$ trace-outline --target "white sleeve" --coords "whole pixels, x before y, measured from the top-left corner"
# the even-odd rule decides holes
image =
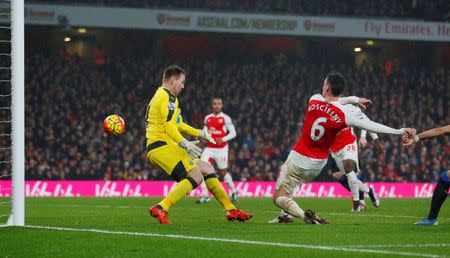
[[[367,130],[367,131],[376,133],[391,134],[399,135],[405,133],[404,129],[395,129],[381,124],[370,120],[359,108],[354,106],[350,107],[348,105],[344,106],[343,110],[345,114],[346,122],[347,126],[356,127]]]
[[[357,104],[359,101],[359,97],[353,96],[347,96],[349,97],[344,97],[338,98],[338,102],[342,105],[351,104]]]
[[[369,133],[370,135],[372,140],[374,140],[378,139],[378,135],[376,133],[370,132]],[[367,130],[364,130],[364,128],[361,132],[361,138],[366,138],[367,134]]]
[[[226,142],[230,141],[231,140],[236,137],[237,134],[234,126],[230,117],[226,116],[225,119],[225,125],[227,129],[228,133],[222,140]]]
[[[367,132],[367,131],[363,129],[361,132],[361,134],[360,138],[366,138]]]
[[[370,136],[371,136],[372,140],[374,140],[378,139],[378,137],[377,133],[369,132]]]
[[[374,140],[378,139],[378,135],[376,133],[370,132],[369,133],[371,137],[373,141]],[[367,130],[362,129],[364,130],[361,131],[361,135],[360,138],[366,138],[367,134]]]
[[[316,94],[312,96],[311,97],[309,101],[316,100],[324,101],[325,100],[323,96],[320,94]]]

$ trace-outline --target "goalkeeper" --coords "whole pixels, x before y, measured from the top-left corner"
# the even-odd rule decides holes
[[[162,224],[171,224],[167,217],[169,208],[178,201],[182,199],[205,180],[206,185],[209,190],[225,209],[227,212],[226,218],[231,221],[234,220],[244,221],[249,219],[253,216],[244,212],[236,208],[231,202],[224,189],[217,178],[213,167],[208,163],[198,160],[202,152],[201,148],[196,145],[197,141],[188,141],[180,134],[183,133],[196,137],[200,137],[214,143],[214,141],[205,127],[203,130],[196,129],[184,123],[181,118],[181,109],[178,108],[178,101],[177,96],[184,87],[186,72],[181,68],[177,66],[168,66],[163,73],[163,82],[162,86],[158,88],[155,94],[152,98],[146,110],[146,144],[147,156],[151,164],[162,169],[178,183],[170,193],[160,202],[150,208],[149,213],[154,217]]]

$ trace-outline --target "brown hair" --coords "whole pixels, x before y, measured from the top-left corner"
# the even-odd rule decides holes
[[[164,69],[163,76],[163,82],[167,81],[168,80],[172,77],[175,76],[177,79],[181,74],[185,75],[187,74],[184,69],[176,65],[171,65]]]

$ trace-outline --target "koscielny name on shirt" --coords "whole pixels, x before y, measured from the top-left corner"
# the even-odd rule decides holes
[[[329,104],[313,104],[308,107],[308,112],[315,111],[313,110],[318,110],[328,115],[334,122],[338,123],[342,123],[341,117],[337,114],[330,108]]]

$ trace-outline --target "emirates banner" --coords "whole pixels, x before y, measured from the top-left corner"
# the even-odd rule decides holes
[[[108,28],[125,28],[214,32],[277,35],[337,37],[342,38],[384,39],[399,40],[432,41],[450,42],[450,23],[427,22],[408,20],[371,19],[349,18],[342,18],[303,16],[266,15],[242,13],[233,13],[182,11],[151,9],[116,8],[81,6],[54,5],[27,4],[25,10],[26,24],[37,25],[103,27]],[[9,17],[3,16],[0,21],[5,21]]]
[[[25,193],[27,197],[161,197],[167,195],[176,184],[174,181],[25,181]],[[434,184],[426,183],[369,183],[368,185],[374,187],[378,195],[382,198],[427,198],[431,197],[434,189]],[[323,197],[327,198],[342,197],[351,197],[350,193],[338,183],[332,182],[311,182],[313,183],[304,184],[294,192],[294,197]],[[275,182],[235,182],[240,197],[270,197],[274,194]],[[11,181],[0,181],[0,197],[6,197],[11,196]],[[201,190],[198,188],[190,193],[190,197],[201,196]],[[223,184],[224,188],[229,191],[227,186]]]

